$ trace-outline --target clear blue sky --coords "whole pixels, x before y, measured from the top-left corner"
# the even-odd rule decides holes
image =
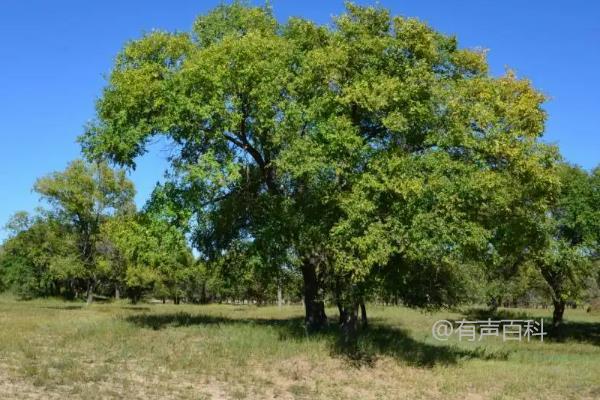
[[[94,104],[105,82],[104,77],[110,70],[114,57],[125,42],[153,29],[188,30],[197,14],[204,13],[220,1],[156,0],[52,0],[1,0],[0,5],[0,177],[0,227],[16,210],[32,210],[40,204],[31,189],[36,177],[64,168],[67,162],[79,156],[79,148],[75,141],[85,123],[94,116]],[[444,33],[456,34],[462,47],[482,47],[488,49],[493,74],[501,74],[508,65],[521,76],[531,79],[536,87],[551,97],[546,106],[549,116],[545,140],[558,143],[566,159],[589,169],[600,162],[600,130],[598,126],[600,107],[600,2],[590,0],[562,1],[409,0],[383,1],[378,2],[397,14],[418,17]],[[280,21],[292,16],[303,16],[325,24],[343,9],[343,1],[311,1],[271,0],[275,12]],[[131,175],[138,188],[137,203],[142,205],[164,169],[163,155],[159,148],[139,162],[138,169]],[[0,241],[6,233],[0,230]]]

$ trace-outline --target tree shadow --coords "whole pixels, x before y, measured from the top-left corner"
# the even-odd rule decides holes
[[[372,366],[379,356],[388,356],[414,366],[428,368],[438,365],[452,365],[467,359],[489,359],[504,360],[508,358],[508,352],[504,351],[490,352],[482,347],[471,349],[465,349],[455,345],[442,344],[436,345],[423,342],[415,339],[404,329],[388,326],[372,321],[369,328],[359,330],[356,341],[349,344],[345,341],[340,328],[337,324],[331,323],[322,330],[309,334],[305,328],[304,321],[301,317],[284,319],[233,318],[181,312],[169,314],[139,314],[125,317],[126,321],[141,327],[158,330],[170,327],[185,327],[199,325],[248,325],[267,326],[275,328],[281,341],[292,340],[299,340],[310,336],[313,339],[323,339],[329,343],[332,355],[344,357],[352,366]]]
[[[151,309],[150,307],[144,306],[120,306],[119,308],[124,310],[137,311],[150,311]]]
[[[84,305],[82,304],[80,305],[74,305],[54,306],[47,306],[41,307],[45,309],[64,310],[79,310],[83,309]]]
[[[525,312],[521,311],[503,309],[493,310],[482,308],[474,308],[463,312],[465,319],[472,320],[485,320],[489,319],[496,320],[508,320],[531,319],[536,319]]]
[[[584,343],[588,343],[596,346],[600,346],[600,323],[596,322],[584,322],[580,321],[574,322],[567,321],[562,325],[557,328],[549,328],[549,337],[551,341],[558,342],[565,342],[574,341]],[[549,319],[543,323],[551,324],[551,320]]]
[[[452,365],[462,360],[474,359],[491,360],[506,360],[510,352],[501,350],[490,351],[481,345],[473,349],[462,348],[456,345],[442,344],[431,344],[416,340],[405,329],[381,325],[376,325],[363,330],[360,334],[356,343],[348,346],[338,334],[336,351],[344,355],[357,364],[371,364],[379,354],[401,360],[412,366],[425,367],[432,367],[436,365]]]
[[[548,317],[543,318],[544,330],[548,335],[543,339],[552,342],[560,342],[558,343],[573,341],[584,343],[588,343],[596,346],[600,346],[600,322],[595,322],[573,321],[565,320],[562,325],[556,328],[552,327],[552,319]],[[510,320],[527,319],[540,320],[540,318],[532,316],[527,313],[522,311],[502,309],[494,311],[487,309],[472,309],[463,313],[465,319],[472,320]]]

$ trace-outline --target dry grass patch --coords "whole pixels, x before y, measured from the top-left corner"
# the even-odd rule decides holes
[[[369,307],[373,327],[361,334],[357,347],[350,351],[339,344],[336,325],[317,335],[307,335],[303,328],[301,306],[268,307],[213,305],[148,305],[132,306],[124,302],[86,306],[54,300],[20,302],[4,296],[0,301],[0,391],[2,399],[271,399],[511,399],[532,398],[561,399],[600,398],[600,317],[577,310],[567,310],[567,328],[561,337],[541,343],[506,343],[496,340],[472,343],[454,341],[438,342],[431,337],[431,325],[438,319],[458,319],[469,313],[445,312],[429,314],[397,307]],[[520,310],[534,317],[549,317],[548,310]]]

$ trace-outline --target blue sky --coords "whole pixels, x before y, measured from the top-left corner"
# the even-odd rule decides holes
[[[210,9],[221,1],[155,0],[100,0],[92,1],[70,0],[1,0],[0,6],[0,145],[0,227],[16,210],[32,210],[41,203],[31,189],[35,179],[52,171],[63,169],[69,161],[79,156],[79,148],[75,141],[85,123],[94,117],[94,104],[100,93],[115,56],[125,42],[153,29],[188,31],[195,16]],[[457,35],[461,47],[487,47],[493,74],[499,75],[509,66],[520,76],[530,78],[536,87],[551,98],[545,106],[549,114],[545,140],[559,144],[565,159],[589,169],[600,163],[600,132],[597,121],[600,111],[600,2],[579,0],[571,1],[412,0],[382,1],[378,3],[391,9],[394,14],[418,17],[444,33]],[[343,10],[343,1],[311,1],[271,0],[275,13],[282,22],[291,16],[303,16],[324,24]],[[140,161],[137,170],[131,175],[138,189],[137,202],[143,204],[153,186],[161,177],[165,165],[160,145]],[[0,241],[6,233],[0,230]]]

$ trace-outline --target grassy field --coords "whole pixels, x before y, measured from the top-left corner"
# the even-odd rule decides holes
[[[504,343],[494,338],[485,338],[482,342],[436,341],[430,333],[435,320],[479,316],[476,311],[427,313],[396,307],[369,306],[372,328],[361,334],[358,350],[350,354],[340,346],[336,325],[320,335],[307,336],[302,326],[302,310],[300,306],[266,307],[219,305],[131,305],[124,303],[84,305],[53,300],[21,302],[8,297],[0,297],[0,399],[117,399],[257,399],[466,399],[596,399],[600,398],[600,316],[577,310],[566,310],[567,325],[561,337],[540,341]],[[550,310],[518,310],[519,314],[535,317],[550,317]],[[500,310],[506,317],[515,311]]]

